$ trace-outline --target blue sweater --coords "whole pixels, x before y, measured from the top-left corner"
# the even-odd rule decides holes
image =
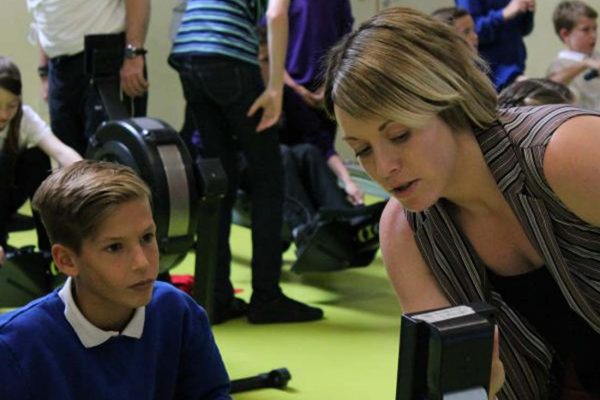
[[[146,306],[145,326],[141,340],[119,335],[96,347],[85,348],[64,316],[64,304],[56,291],[0,318],[0,398],[4,400],[53,399],[59,400],[176,399],[229,399],[229,379],[210,329],[206,314],[193,299],[172,286],[157,281],[151,302]]]
[[[475,23],[475,28],[479,38],[479,51],[481,56],[490,64],[492,79],[498,91],[513,82],[516,77],[524,73],[527,54],[523,37],[532,32],[534,21],[532,12],[523,13],[508,21],[503,21],[502,10],[509,4],[510,0],[455,0],[456,6],[467,10],[473,18]]]

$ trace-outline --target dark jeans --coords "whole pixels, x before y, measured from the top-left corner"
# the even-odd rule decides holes
[[[284,219],[291,229],[310,221],[321,207],[340,209],[352,208],[352,204],[347,200],[345,191],[338,185],[336,176],[329,167],[324,157],[316,146],[309,144],[300,144],[292,146],[281,145],[281,152],[284,166],[285,190]]]
[[[247,110],[264,89],[258,66],[224,57],[178,56],[170,60],[179,72],[186,100],[191,110],[196,127],[200,133],[205,156],[220,158],[228,178],[228,191],[222,202],[219,232],[218,264],[216,276],[215,292],[216,302],[227,302],[233,295],[233,289],[229,279],[231,258],[229,239],[232,209],[239,184],[238,156],[240,151],[247,162],[249,177],[253,190],[251,195],[252,209],[252,301],[266,300],[280,295],[279,281],[281,272],[281,238],[283,191],[283,175],[277,132],[274,128],[257,134],[255,130],[261,115],[246,117]]]
[[[73,55],[55,57],[51,59],[49,64],[48,91],[48,100],[51,124],[52,130],[58,138],[84,156],[90,137],[94,134],[102,122],[108,119],[105,108],[95,87],[91,84],[89,76],[84,71],[84,52]],[[147,107],[147,96],[139,97],[132,100],[124,96],[124,103],[130,105],[131,116],[145,116]]]
[[[11,162],[4,151],[0,151],[0,171],[4,171],[0,175],[0,245],[6,247],[7,235],[7,226],[9,218],[29,199],[31,199],[43,180],[49,175],[50,169],[50,160],[43,151],[36,147],[20,152],[15,163]],[[33,213],[38,239],[38,249],[43,250],[50,251],[50,244],[45,230],[37,213]]]

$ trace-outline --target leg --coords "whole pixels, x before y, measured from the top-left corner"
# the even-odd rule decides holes
[[[285,196],[283,210],[284,219],[291,230],[309,222],[316,213],[312,197],[308,192],[309,188],[307,188],[306,182],[303,178],[303,172],[298,164],[294,149],[297,146],[289,147],[281,144],[280,149],[283,163]]]
[[[50,60],[48,100],[52,131],[65,143],[83,155],[87,146],[87,141],[84,134],[85,125],[84,114],[85,93],[88,87],[88,81],[84,78],[83,63],[83,54],[52,59]]]
[[[50,161],[47,155],[41,150],[37,148],[33,148],[23,152],[19,157],[16,167],[15,181],[18,189],[17,192],[21,194],[20,198],[15,199],[15,205],[17,209],[28,199],[32,199],[35,192],[41,184],[44,179],[49,175],[51,168]],[[37,212],[33,212],[38,240],[38,249],[44,251],[50,251],[51,246],[45,229]]]
[[[344,209],[352,207],[351,203],[347,199],[345,191],[339,186],[335,175],[328,166],[325,159],[318,148],[310,144],[303,144],[294,146],[292,150],[297,163],[302,174],[303,181],[306,182],[311,200],[318,210],[322,207]]]

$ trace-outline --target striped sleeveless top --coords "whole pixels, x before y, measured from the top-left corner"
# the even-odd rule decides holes
[[[569,306],[600,334],[600,227],[590,225],[580,219],[565,207],[549,187],[543,172],[543,158],[547,144],[556,129],[569,118],[581,115],[599,115],[593,112],[562,105],[501,109],[496,125],[484,130],[477,130],[475,134],[486,161],[499,187],[524,229],[529,239],[543,258],[546,266],[557,283]],[[441,201],[427,210],[417,213],[406,213],[419,249],[449,301],[455,305],[482,300],[494,305],[499,311],[497,319],[500,329],[500,355],[506,371],[506,382],[498,397],[502,400],[534,400],[547,398],[550,378],[549,370],[553,358],[552,350],[527,322],[521,319],[490,286],[485,266],[453,220]]]
[[[180,25],[173,43],[171,54],[220,55],[229,57],[253,64],[258,65],[258,40],[256,29],[259,17],[264,11],[266,0],[189,0],[186,9],[182,17]]]

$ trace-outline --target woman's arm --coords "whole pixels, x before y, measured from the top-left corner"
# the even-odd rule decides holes
[[[451,305],[439,286],[432,272],[419,251],[411,228],[408,223],[404,211],[399,203],[392,198],[386,205],[380,221],[380,243],[384,262],[389,277],[398,297],[404,312],[416,312],[445,307]]]
[[[74,150],[61,141],[53,134],[47,134],[39,141],[38,145],[47,155],[58,162],[60,166],[67,166],[82,159],[82,157]]]
[[[414,236],[401,205],[392,198],[387,204],[380,221],[380,243],[385,266],[391,281],[405,313],[422,311],[450,306],[451,304],[443,293],[431,271],[422,256],[417,246]],[[505,371],[499,356],[499,336],[497,328],[494,337],[489,398],[493,400],[502,387],[505,380]]]
[[[569,120],[558,128],[548,144],[544,158],[544,173],[549,185],[566,207],[583,220],[592,225],[600,227],[600,116],[579,116]]]

